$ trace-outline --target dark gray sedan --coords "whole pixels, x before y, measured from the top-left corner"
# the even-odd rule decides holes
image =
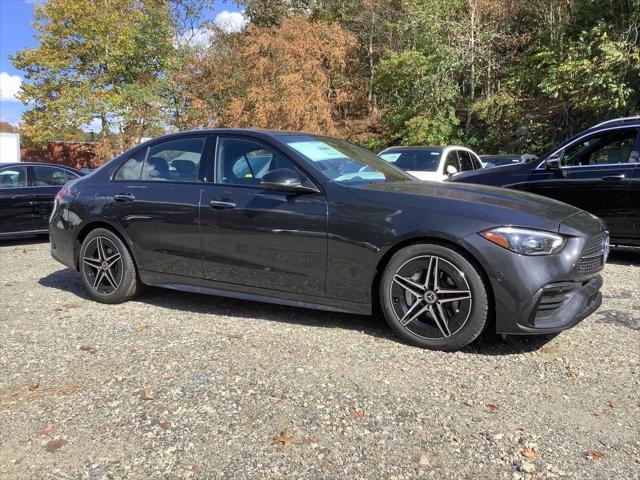
[[[569,328],[596,310],[601,302],[601,272],[608,252],[608,235],[601,220],[572,206],[532,194],[491,187],[422,182],[360,147],[333,138],[299,133],[220,129],[179,133],[151,140],[126,152],[87,177],[69,183],[58,196],[50,222],[51,252],[61,262],[78,271],[88,292],[97,301],[114,304],[134,298],[145,285],[301,307],[366,314],[380,311],[397,334],[409,343],[429,348],[451,350],[470,344],[486,327],[505,334],[551,333]]]

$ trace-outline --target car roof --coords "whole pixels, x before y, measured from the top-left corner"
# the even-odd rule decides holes
[[[10,167],[15,166],[46,166],[62,168],[73,172],[82,173],[78,169],[65,165],[40,162],[10,162],[6,163],[0,163],[0,168]]]
[[[619,125],[632,126],[640,126],[640,116],[631,116],[629,117],[624,117],[611,119],[600,123],[592,127],[588,130],[596,129],[605,126],[615,126]]]
[[[385,152],[401,150],[416,151],[426,150],[435,151],[442,151],[449,147],[443,146],[394,146],[383,149],[380,153]]]

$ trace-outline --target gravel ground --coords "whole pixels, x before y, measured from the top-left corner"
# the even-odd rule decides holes
[[[615,251],[605,272],[604,303],[600,310],[575,328],[552,339],[515,337],[502,340],[489,335],[461,353],[430,352],[399,343],[380,320],[152,289],[137,301],[112,307],[87,300],[78,275],[51,259],[47,242],[25,241],[0,244],[0,478],[322,478],[369,479],[448,478],[501,479],[536,478],[621,479],[640,478],[640,251]]]

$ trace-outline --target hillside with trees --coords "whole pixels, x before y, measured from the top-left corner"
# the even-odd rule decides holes
[[[74,139],[82,125],[99,121],[99,153],[105,159],[146,137],[168,131],[207,127],[257,127],[325,133],[347,138],[374,149],[393,144],[466,144],[482,152],[539,152],[563,139],[603,119],[640,113],[640,2],[633,0],[253,0],[238,2],[249,21],[240,29],[225,29],[211,22],[212,0],[105,0],[98,5],[92,0],[50,0],[37,7],[34,22],[40,46],[18,52],[13,58],[14,65],[25,72],[22,101],[30,105],[20,131],[29,144],[38,145],[50,140]]]

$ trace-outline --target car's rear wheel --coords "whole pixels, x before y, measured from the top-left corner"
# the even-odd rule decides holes
[[[108,229],[98,228],[90,232],[85,238],[81,245],[79,263],[79,269],[84,285],[92,297],[99,302],[112,304],[124,302],[133,298],[140,292],[142,286],[137,274],[136,267],[128,250],[120,238]]]
[[[418,244],[406,247],[394,254],[384,269],[380,284],[380,299],[382,310],[387,321],[398,336],[409,343],[425,348],[441,350],[457,350],[474,341],[486,326],[488,311],[487,289],[479,272],[465,257],[456,251],[440,245],[426,244]]]

